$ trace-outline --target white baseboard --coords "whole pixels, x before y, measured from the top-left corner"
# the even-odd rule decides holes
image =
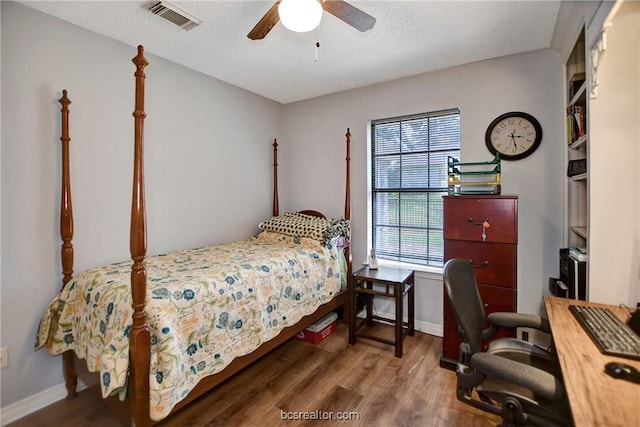
[[[26,416],[60,400],[65,399],[67,395],[67,391],[64,383],[62,383],[23,399],[0,409],[0,425],[3,426]],[[77,392],[86,389],[86,385],[78,380]]]
[[[436,336],[443,337],[443,324],[436,324],[428,322],[422,321],[415,321],[415,328],[416,330],[427,334]]]
[[[443,337],[443,324],[436,324],[424,321],[419,320],[415,320],[414,327],[416,331],[422,332],[434,336]],[[393,313],[377,312],[376,314],[382,317],[390,318],[391,319],[395,318],[395,314]],[[358,314],[358,317],[362,318],[366,317],[364,311]],[[408,323],[408,318],[404,316],[403,321]]]

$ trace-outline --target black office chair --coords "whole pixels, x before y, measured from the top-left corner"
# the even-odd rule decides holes
[[[460,346],[460,359],[457,365],[457,398],[467,404],[502,417],[505,426],[533,425],[538,426],[570,426],[572,422],[557,361],[553,354],[528,342],[512,338],[496,338],[489,345],[486,351],[482,352],[482,343],[493,336],[502,327],[527,327],[550,332],[548,321],[540,316],[517,313],[493,313],[486,317],[484,307],[478,290],[472,265],[465,259],[451,259],[444,265],[444,282],[447,294],[457,321],[463,342]],[[491,325],[485,329],[486,319]]]

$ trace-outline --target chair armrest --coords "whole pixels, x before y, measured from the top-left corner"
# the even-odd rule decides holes
[[[495,312],[488,315],[487,320],[493,325],[501,327],[507,327],[511,328],[524,327],[532,328],[551,334],[550,324],[547,319],[540,316],[530,314],[506,312]]]
[[[475,353],[471,358],[471,366],[478,371],[486,376],[527,388],[537,395],[549,400],[559,400],[564,394],[563,385],[555,376],[543,370],[508,359],[488,353]]]

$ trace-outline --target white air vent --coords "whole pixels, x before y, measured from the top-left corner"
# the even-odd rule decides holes
[[[153,1],[145,5],[145,8],[153,14],[163,18],[187,31],[192,29],[199,25],[202,21],[196,18],[177,7],[164,1]]]

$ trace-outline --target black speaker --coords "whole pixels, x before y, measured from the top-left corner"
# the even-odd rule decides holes
[[[569,255],[568,264],[568,269],[569,271],[567,284],[569,293],[569,298],[581,300],[586,300],[586,262],[574,258]]]
[[[549,283],[548,287],[552,295],[563,298],[568,298],[568,289],[565,283],[558,278],[549,278]]]
[[[569,248],[561,248],[559,251],[559,270],[560,280],[566,284],[568,283],[569,267]]]
[[[586,300],[586,270],[587,262],[579,260],[573,256],[570,255],[570,248],[561,248],[559,251],[559,280],[566,285],[566,296],[571,299]]]

